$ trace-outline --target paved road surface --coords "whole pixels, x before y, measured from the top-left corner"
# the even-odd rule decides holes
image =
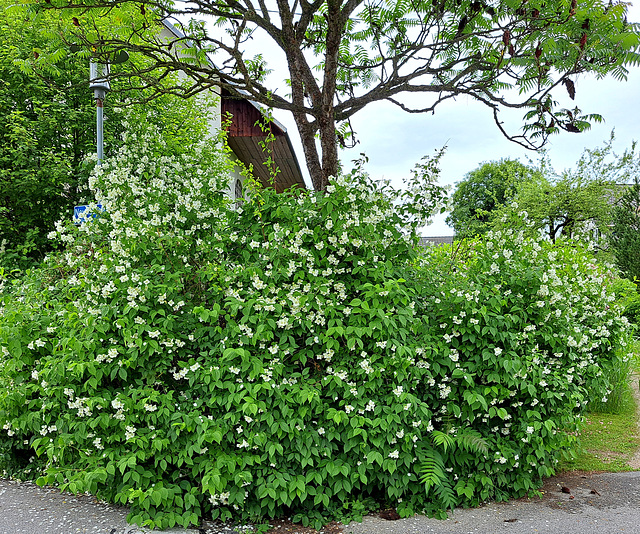
[[[615,474],[582,475],[566,475],[547,480],[543,488],[543,499],[521,500],[489,504],[477,509],[455,510],[448,520],[440,521],[419,516],[397,521],[385,521],[376,517],[366,517],[362,524],[352,523],[344,529],[345,534],[616,534],[624,533],[640,534],[640,472]],[[570,495],[561,491],[562,485],[571,490]]]
[[[487,505],[478,509],[456,510],[448,520],[440,521],[419,516],[395,521],[387,521],[376,516],[366,517],[362,523],[352,523],[344,527],[344,534],[616,534],[624,533],[640,534],[640,472],[616,474],[567,475],[548,480],[543,489],[543,499],[521,500]],[[53,489],[44,489],[28,483],[18,483],[0,479],[0,534],[140,534],[147,531],[126,524],[127,509],[99,503],[92,497],[63,495]],[[208,527],[202,530],[173,530],[165,532],[196,534],[231,534],[231,529],[213,529]],[[569,487],[571,494],[561,493],[560,486]]]

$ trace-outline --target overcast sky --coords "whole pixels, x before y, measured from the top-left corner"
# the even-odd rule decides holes
[[[465,97],[443,104],[434,114],[408,114],[391,104],[382,102],[369,105],[353,117],[352,121],[359,143],[354,149],[343,151],[341,158],[347,168],[351,168],[349,163],[363,152],[369,157],[368,173],[376,178],[386,178],[400,181],[424,155],[431,155],[436,150],[447,144],[447,151],[442,161],[441,184],[454,184],[482,163],[508,157],[518,158],[525,164],[527,157],[538,160],[539,155],[506,140],[495,125],[489,109]],[[598,113],[604,116],[605,123],[592,125],[591,130],[578,134],[563,132],[551,138],[548,149],[554,169],[558,171],[573,167],[585,148],[596,148],[609,139],[611,131],[615,128],[616,141],[615,146],[620,153],[631,145],[632,140],[640,140],[640,73],[638,68],[631,70],[628,81],[619,82],[611,78],[599,81],[592,77],[582,76],[576,80],[576,98],[574,102],[569,99],[563,87],[554,95],[563,107],[573,108],[577,106],[585,113]],[[274,111],[275,117],[286,126],[304,172],[304,158],[295,123],[289,113]],[[453,235],[453,230],[444,223],[445,216],[438,216],[432,225],[424,229],[423,234],[429,236]],[[629,21],[640,22],[640,1],[629,9]],[[264,54],[269,66],[274,66],[267,53]],[[519,110],[517,118],[524,114]]]

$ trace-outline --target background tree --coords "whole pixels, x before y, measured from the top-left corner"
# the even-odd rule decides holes
[[[541,181],[543,177],[539,170],[523,164],[516,160],[504,159],[497,162],[484,163],[478,168],[468,173],[462,181],[457,184],[451,199],[451,211],[446,221],[449,226],[453,227],[458,238],[470,237],[483,234],[491,227],[490,223],[493,210],[503,205],[513,197],[521,184],[528,181]]]
[[[71,219],[74,206],[93,199],[88,195],[87,180],[92,164],[86,160],[96,152],[95,105],[89,86],[89,61],[87,51],[79,54],[57,54],[51,47],[51,13],[38,19],[38,25],[26,20],[7,8],[8,1],[1,0],[0,20],[0,267],[24,269],[39,261],[54,246],[47,236],[59,219]],[[144,118],[160,126],[168,142],[178,149],[195,132],[208,131],[205,112],[206,106],[164,94],[146,105],[154,111]],[[145,93],[117,91],[120,81],[116,80],[108,97],[105,115],[105,154],[120,145],[127,126],[117,109],[129,97],[143,99]],[[33,62],[38,69],[27,68]]]
[[[315,189],[324,190],[331,175],[338,173],[338,146],[348,143],[344,138],[350,117],[372,102],[386,100],[409,112],[431,112],[441,103],[460,95],[467,95],[492,109],[497,126],[508,138],[532,149],[542,146],[550,135],[561,131],[580,132],[602,117],[560,107],[551,95],[562,86],[575,98],[574,78],[583,73],[625,79],[628,65],[638,64],[638,25],[626,23],[626,3],[615,1],[606,5],[598,0],[529,1],[463,0],[374,1],[370,0],[277,0],[271,3],[253,0],[194,0],[176,3],[164,0],[39,0],[29,4],[32,15],[50,8],[60,9],[75,26],[66,41],[94,46],[97,55],[105,56],[120,47],[151,58],[155,68],[133,72],[144,84],[156,87],[166,74],[180,69],[194,81],[189,88],[164,87],[188,95],[217,86],[234,95],[293,113],[301,139],[306,161]],[[266,80],[267,67],[262,53],[255,55],[245,52],[250,38],[263,45],[269,40],[286,59],[289,75],[286,86],[269,86]],[[523,132],[510,134],[498,114],[505,108],[520,108],[527,113]],[[185,37],[169,42],[159,35],[158,19],[173,20]],[[403,97],[419,93],[416,107]],[[109,25],[102,20],[109,15]]]
[[[613,209],[612,224],[610,240],[611,249],[619,268],[629,279],[640,279],[640,183],[637,177],[635,183],[624,190],[619,202]]]
[[[531,228],[546,233],[551,241],[555,242],[561,236],[571,238],[586,238],[591,241],[604,243],[614,219],[614,207],[622,191],[620,184],[628,183],[637,174],[640,161],[636,152],[635,143],[619,157],[613,151],[612,145],[614,138],[613,133],[610,140],[601,147],[594,149],[586,149],[574,169],[566,169],[560,173],[555,172],[548,160],[543,159],[540,163],[539,169],[542,176],[541,180],[519,183],[513,205],[509,204],[494,212],[492,224],[499,225],[522,226],[525,211]]]
[[[604,228],[610,219],[612,205],[611,198],[615,193],[615,184],[604,179],[593,181],[584,180],[580,175],[564,174],[556,183],[546,178],[538,182],[522,184],[515,199],[517,209],[525,211],[538,229],[545,231],[552,242],[561,236],[572,238]]]
[[[70,217],[69,209],[80,199],[82,187],[80,179],[84,157],[95,150],[95,109],[88,87],[88,63],[76,57],[65,57],[54,63],[40,76],[23,72],[14,64],[16,60],[36,60],[46,49],[47,43],[41,38],[38,28],[10,13],[4,6],[0,14],[0,242],[3,248],[0,266],[11,267],[24,267],[42,256],[50,247],[45,235],[53,228],[53,223],[65,214]]]

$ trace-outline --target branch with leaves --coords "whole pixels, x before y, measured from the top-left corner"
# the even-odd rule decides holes
[[[178,3],[155,0],[40,0],[27,6],[32,17],[47,9],[58,9],[62,18],[74,17],[74,31],[62,38],[67,42],[80,42],[97,52],[121,49],[150,58],[153,68],[117,72],[163,91],[181,92],[185,97],[217,86],[238,97],[249,98],[264,105],[293,113],[301,138],[307,164],[315,189],[325,190],[329,177],[338,171],[339,126],[373,102],[386,100],[409,112],[432,112],[442,103],[462,94],[491,107],[498,128],[510,139],[534,150],[544,145],[550,136],[562,131],[579,132],[602,119],[598,114],[560,108],[553,96],[561,88],[576,98],[574,79],[580,74],[625,79],[628,67],[640,64],[638,26],[627,22],[626,3],[566,0],[560,2],[476,0],[401,1],[343,0],[288,1],[240,0],[194,0]],[[285,86],[269,86],[265,51],[252,55],[247,50],[263,39],[286,58],[288,77]],[[522,133],[510,133],[499,116],[502,109],[521,109],[525,112]],[[192,81],[188,87],[162,86],[165,72],[183,71]],[[161,32],[160,20],[174,24],[174,36],[168,39]],[[420,104],[412,105],[410,95],[421,95]]]

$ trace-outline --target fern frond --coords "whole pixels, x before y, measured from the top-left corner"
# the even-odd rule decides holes
[[[432,487],[438,487],[442,484],[447,481],[447,477],[444,464],[441,455],[435,450],[431,449],[426,451],[420,469],[421,476],[420,481],[425,484],[425,490],[427,494]]]
[[[453,489],[450,484],[448,480],[444,480],[440,485],[436,486],[435,492],[441,500],[443,506],[447,509],[453,509],[458,503],[458,499],[455,494]]]
[[[457,434],[456,439],[456,444],[463,449],[472,453],[480,453],[487,454],[488,450],[488,445],[486,441],[479,432],[471,429],[467,429],[462,432]]]
[[[443,447],[445,454],[449,447],[453,447],[455,441],[453,437],[443,432],[435,430],[431,434],[433,442],[438,446]]]

